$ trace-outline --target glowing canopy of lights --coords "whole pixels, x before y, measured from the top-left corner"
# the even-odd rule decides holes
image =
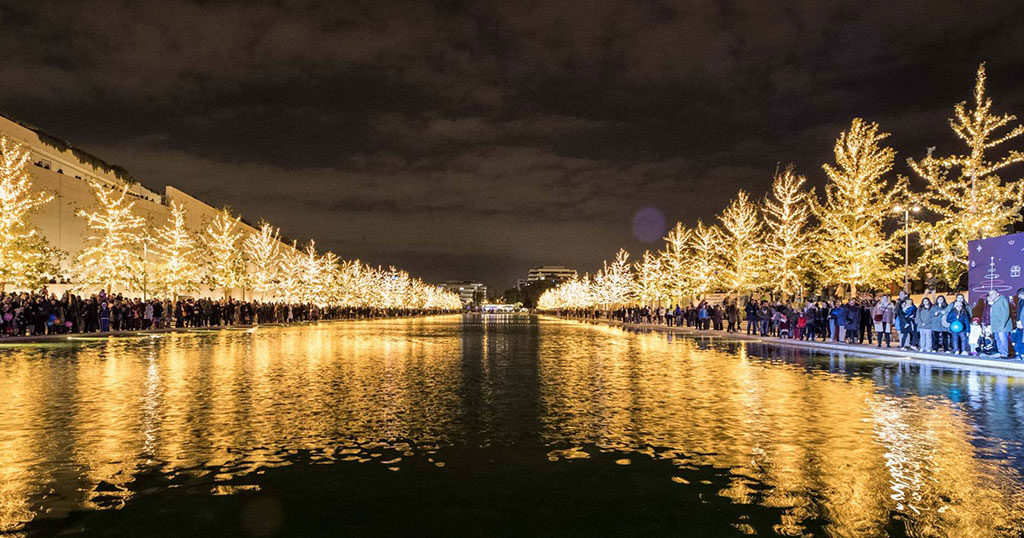
[[[57,274],[58,268],[56,261],[57,254],[27,221],[29,215],[54,198],[50,193],[34,192],[26,168],[30,158],[29,152],[20,145],[4,137],[0,137],[0,204],[0,292],[9,284],[21,287],[35,286]]]
[[[656,253],[647,252],[625,273],[610,270],[616,262],[608,263],[596,277],[577,278],[545,291],[537,307],[548,310],[613,308],[617,305],[667,305],[691,303],[714,291],[739,295],[780,291],[783,297],[801,297],[817,286],[836,286],[836,294],[855,295],[858,289],[879,289],[901,278],[904,241],[917,232],[922,253],[914,265],[940,273],[954,288],[966,269],[967,240],[1004,233],[1019,218],[1024,199],[1024,180],[1004,181],[997,173],[1012,165],[1024,162],[1024,152],[1012,148],[1000,157],[989,157],[992,149],[1020,139],[1024,129],[1011,114],[993,114],[991,100],[985,94],[986,73],[983,64],[978,70],[973,102],[957,104],[950,125],[956,136],[969,147],[966,153],[937,158],[931,151],[920,161],[908,160],[911,169],[926,182],[924,193],[912,194],[907,178],[892,175],[895,151],[882,143],[889,136],[875,123],[856,118],[834,143],[835,163],[822,166],[827,179],[822,199],[806,187],[807,179],[788,167],[776,173],[771,191],[758,208],[742,190],[717,219],[719,225],[708,226],[701,222],[691,229],[678,222],[666,235],[664,248]],[[617,293],[619,279],[608,274],[627,274],[631,281],[629,294]],[[918,219],[910,219],[909,204],[920,204],[927,212]]]

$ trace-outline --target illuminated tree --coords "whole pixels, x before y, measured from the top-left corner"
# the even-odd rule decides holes
[[[650,251],[645,251],[640,260],[634,263],[635,277],[632,283],[633,295],[637,301],[644,305],[652,305],[661,301],[667,296],[665,291],[662,264],[664,258],[653,255]]]
[[[689,269],[692,283],[690,291],[697,299],[702,299],[709,292],[721,287],[720,275],[723,271],[723,265],[720,253],[723,234],[717,226],[705,226],[702,221],[698,221],[697,226],[692,230],[690,244],[690,256]]]
[[[814,197],[813,192],[805,190],[806,177],[795,173],[792,166],[776,172],[770,196],[766,196],[763,207],[764,220],[766,231],[764,241],[764,273],[769,276],[765,281],[773,289],[778,290],[785,294],[801,295],[803,281],[812,266],[813,242],[812,232],[808,225],[811,212],[809,199]]]
[[[748,293],[759,285],[759,278],[763,271],[762,265],[763,257],[762,244],[762,226],[759,220],[757,207],[749,199],[745,191],[740,190],[736,197],[718,218],[722,226],[723,245],[722,254],[724,285],[728,290],[739,293]]]
[[[27,220],[29,216],[54,198],[50,193],[33,193],[33,187],[26,169],[31,154],[19,144],[0,136],[0,292],[4,291],[7,284],[25,288],[33,288],[55,276],[59,270],[57,262],[58,254]]]
[[[255,290],[261,294],[261,299],[268,292],[275,288],[281,256],[281,243],[278,229],[263,221],[258,231],[245,238],[244,245],[244,251],[253,267],[250,277],[251,282]]]
[[[896,201],[905,197],[906,179],[899,177],[890,182],[886,177],[892,168],[895,152],[892,148],[879,145],[889,134],[880,132],[877,124],[857,118],[852,121],[849,130],[840,134],[834,148],[836,165],[822,165],[829,179],[825,187],[825,199],[822,203],[812,198],[812,210],[820,224],[817,256],[821,277],[826,284],[849,284],[851,295],[855,295],[858,287],[878,286],[890,281],[894,275],[895,257],[899,251],[895,237],[886,234],[882,225],[891,214]]]
[[[115,286],[130,287],[138,275],[145,272],[138,249],[144,237],[142,230],[146,220],[133,213],[134,201],[126,202],[127,184],[118,189],[109,189],[100,183],[93,183],[93,191],[98,203],[98,210],[90,212],[80,209],[76,214],[86,219],[89,233],[85,240],[87,246],[78,254],[75,272],[80,285],[99,285],[111,292]]]
[[[290,248],[285,248],[280,252],[276,283],[277,295],[285,301],[290,303],[293,299],[297,298],[301,299],[301,292],[299,289],[301,282],[300,278],[303,267],[303,256],[297,247],[297,243],[294,240]]]
[[[689,268],[691,253],[689,247],[689,243],[691,239],[691,232],[684,227],[681,223],[677,223],[673,229],[665,237],[665,249],[659,253],[661,285],[665,296],[678,303],[688,294],[691,286],[691,274]]]
[[[197,250],[194,239],[185,224],[185,208],[172,200],[170,214],[165,225],[155,230],[154,239],[154,249],[160,257],[156,275],[158,281],[171,298],[175,299],[182,293],[186,293],[197,289],[200,278]]]
[[[594,277],[594,288],[597,298],[597,303],[607,308],[629,303],[632,299],[632,277],[628,260],[630,254],[621,248],[612,263],[604,262],[603,269]]]
[[[1004,183],[997,172],[1011,165],[1024,161],[1024,153],[1013,149],[998,159],[986,155],[987,151],[1024,134],[1024,125],[1017,125],[1004,132],[1017,118],[1009,114],[998,115],[991,112],[992,102],[985,94],[986,73],[983,63],[977,71],[973,108],[965,102],[957,103],[950,125],[955,134],[968,146],[969,153],[933,158],[931,149],[922,161],[907,160],[912,169],[926,181],[926,190],[922,205],[940,217],[935,223],[919,223],[918,228],[925,243],[929,245],[918,264],[942,274],[946,281],[955,286],[967,269],[967,245],[969,240],[997,235],[1007,232],[1011,224],[1020,220],[1020,210],[1024,202],[1024,183],[1019,180]]]
[[[240,218],[232,216],[229,210],[221,209],[206,230],[202,240],[206,246],[209,268],[209,282],[213,287],[222,289],[226,298],[230,289],[244,285],[245,279],[245,265],[240,245],[242,234],[240,230]]]

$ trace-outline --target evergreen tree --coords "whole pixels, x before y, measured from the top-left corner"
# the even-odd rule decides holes
[[[795,173],[791,165],[775,174],[771,194],[765,198],[762,210],[765,224],[764,253],[764,270],[771,277],[765,281],[772,289],[780,291],[784,294],[802,295],[804,281],[811,268],[813,248],[813,239],[809,224],[810,214],[810,199],[814,198],[813,190],[805,190],[806,178]]]
[[[840,134],[834,148],[836,163],[822,165],[828,179],[826,186],[824,203],[812,199],[812,211],[819,221],[817,258],[823,283],[850,285],[851,295],[855,295],[857,288],[880,286],[892,280],[899,250],[896,237],[888,235],[884,229],[884,223],[891,215],[896,202],[906,196],[906,179],[901,177],[891,181],[886,177],[892,168],[895,150],[879,145],[889,134],[880,132],[877,124],[856,117],[848,130]]]
[[[1024,160],[1024,153],[1014,149],[998,159],[986,155],[989,151],[1024,134],[1024,125],[1017,125],[1004,132],[1017,118],[1009,114],[998,115],[991,112],[992,102],[985,94],[986,73],[983,63],[978,69],[972,107],[966,101],[956,105],[950,123],[952,130],[968,147],[968,153],[936,158],[929,149],[928,155],[920,161],[908,160],[910,166],[926,183],[925,195],[921,204],[940,218],[934,223],[919,223],[918,228],[927,247],[919,264],[942,275],[947,282],[955,286],[967,269],[967,247],[970,240],[993,236],[1008,232],[1011,224],[1020,220],[1020,210],[1024,200],[1024,181],[1004,182],[998,174],[1000,170]]]

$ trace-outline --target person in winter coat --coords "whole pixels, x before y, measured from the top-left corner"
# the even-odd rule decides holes
[[[760,336],[768,336],[769,328],[771,323],[772,311],[767,302],[762,300],[759,308],[757,312],[757,316],[760,327]]]
[[[1009,334],[1013,326],[1011,320],[1008,300],[996,290],[990,290],[987,297],[990,308],[990,315],[991,331],[995,340],[998,351],[1000,357],[1006,358],[1009,354]]]
[[[962,295],[959,295],[947,314],[946,319],[947,324],[952,325],[953,321],[958,321],[961,325],[961,330],[955,333],[951,333],[953,341],[953,353],[961,355],[968,355],[972,350],[969,344],[969,336],[971,324],[970,317],[971,313]]]
[[[747,325],[746,335],[758,335],[758,308],[755,302],[752,298],[749,298],[745,306],[745,310]]]
[[[916,319],[920,335],[919,344],[919,351],[929,352],[933,352],[933,343],[932,339],[935,315],[933,311],[933,307],[930,299],[926,297],[922,299],[921,307],[917,310]]]
[[[969,345],[970,355],[976,355],[980,338],[982,337],[983,331],[980,318],[975,317],[972,320],[969,330]]]
[[[879,302],[872,308],[872,317],[878,341],[876,346],[881,347],[883,339],[887,348],[890,347],[890,341],[893,321],[895,317],[895,308],[888,295],[883,295]]]
[[[852,297],[846,307],[845,317],[843,321],[845,329],[845,341],[851,343],[857,343],[861,322],[860,318],[861,312],[860,307]]]
[[[946,321],[947,315],[951,308],[946,299],[945,296],[939,295],[935,300],[933,308],[934,320],[932,326],[934,347],[938,348],[947,353],[951,351],[953,346],[952,336],[949,330],[949,325]]]
[[[902,317],[903,321],[900,330],[901,337],[900,342],[900,349],[911,349],[914,344],[914,336],[917,331],[916,317],[917,309],[912,298],[907,297],[902,304]]]
[[[831,331],[831,341],[836,342],[842,340],[845,335],[846,306],[838,303],[832,308],[829,314],[829,320]]]

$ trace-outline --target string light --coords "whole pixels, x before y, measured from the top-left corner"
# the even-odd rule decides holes
[[[242,237],[240,229],[240,217],[233,217],[228,209],[221,209],[206,229],[203,240],[207,250],[207,263],[209,264],[208,281],[213,287],[222,289],[226,298],[230,288],[239,287],[245,285],[245,264],[242,250],[238,247]]]
[[[110,291],[117,287],[138,287],[139,276],[148,274],[138,250],[146,238],[144,231],[145,220],[132,212],[135,202],[126,200],[128,185],[112,190],[95,181],[92,185],[99,209],[95,211],[80,210],[75,214],[86,219],[89,235],[85,238],[86,246],[77,256],[76,275],[80,287],[99,285]]]
[[[763,262],[762,226],[759,220],[757,207],[751,202],[745,191],[739,190],[736,197],[718,218],[721,224],[723,238],[722,245],[722,253],[724,282],[728,290],[742,294],[750,292],[758,285]]]
[[[161,259],[156,274],[158,282],[171,298],[175,299],[181,294],[197,290],[200,279],[197,248],[191,232],[187,229],[185,221],[186,210],[181,204],[171,201],[168,222],[154,231],[154,247]]]
[[[799,295],[804,281],[812,266],[811,260],[814,244],[809,224],[811,211],[809,199],[814,197],[813,191],[805,190],[806,177],[796,174],[791,164],[775,174],[770,195],[765,198],[762,209],[766,231],[764,241],[764,264],[765,274],[771,277],[763,279],[765,285],[786,295]]]
[[[857,287],[876,287],[892,280],[896,270],[897,237],[885,233],[884,224],[897,200],[905,198],[906,178],[898,177],[891,182],[886,177],[892,168],[896,151],[879,143],[890,135],[879,131],[878,124],[855,118],[848,130],[840,134],[834,147],[835,165],[822,165],[828,179],[825,188],[825,201],[820,203],[812,197],[811,209],[819,222],[817,248],[817,274],[825,284],[849,284],[851,296],[856,294]]]
[[[57,274],[59,269],[56,260],[59,254],[27,221],[28,217],[54,198],[51,194],[44,192],[35,192],[26,169],[31,154],[19,144],[11,141],[4,137],[0,137],[0,292],[9,284],[19,287],[36,287]]]
[[[245,238],[243,245],[248,264],[252,267],[252,271],[248,274],[248,279],[251,283],[255,291],[260,293],[262,298],[266,298],[266,294],[275,290],[281,254],[281,243],[278,229],[263,221],[258,230]]]
[[[956,104],[950,125],[956,136],[968,146],[969,153],[934,158],[931,148],[921,162],[908,158],[908,164],[926,183],[923,206],[940,218],[934,222],[920,222],[916,227],[924,241],[932,241],[919,261],[921,267],[940,273],[947,282],[956,285],[967,268],[967,245],[970,240],[997,235],[1007,232],[1011,224],[1020,220],[1020,209],[1024,201],[1024,184],[1020,181],[1004,183],[997,172],[1011,165],[1024,161],[1024,153],[1014,150],[994,161],[985,153],[1024,134],[1024,125],[1016,125],[1003,134],[997,134],[1017,119],[1011,114],[998,115],[991,112],[992,102],[985,94],[986,73],[983,63],[977,71],[973,107],[964,102]]]

